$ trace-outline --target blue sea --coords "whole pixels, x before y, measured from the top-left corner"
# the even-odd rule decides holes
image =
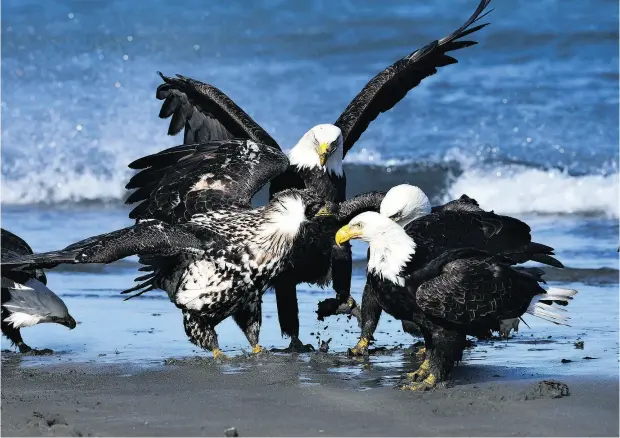
[[[457,29],[477,7],[477,0],[382,1],[364,0],[289,2],[270,0],[227,2],[140,0],[3,0],[2,5],[2,173],[2,226],[26,239],[36,251],[54,250],[86,237],[130,225],[124,186],[132,174],[126,164],[137,158],[182,142],[182,136],[167,137],[168,120],[158,119],[161,102],[155,98],[159,70],[168,75],[181,74],[216,85],[242,107],[286,149],[314,124],[331,123],[372,76],[399,58]],[[511,341],[481,344],[466,355],[465,363],[500,364],[552,373],[618,373],[618,224],[619,202],[618,149],[618,4],[616,0],[567,1],[563,0],[494,0],[488,20],[492,24],[473,36],[480,44],[454,53],[460,63],[442,68],[371,125],[345,160],[349,195],[408,182],[421,186],[437,204],[465,193],[477,199],[483,208],[520,218],[530,223],[534,240],[553,246],[568,269],[553,274],[548,283],[581,291],[569,307],[571,327],[555,326],[530,317]],[[137,266],[134,258],[112,266],[50,271],[49,286],[61,295],[80,324],[74,332],[51,324],[23,330],[26,343],[62,352],[50,358],[27,359],[25,363],[69,361],[161,363],[163,358],[201,354],[185,338],[179,312],[160,291],[124,303],[118,292],[132,285]],[[360,329],[345,317],[317,323],[314,312],[317,301],[332,295],[329,289],[299,286],[302,340],[315,343],[332,337],[331,350],[341,353],[354,344]],[[289,342],[280,337],[273,293],[265,294],[261,343],[269,347],[283,347]],[[384,314],[377,335],[377,346],[410,345],[414,340],[401,332],[399,322]],[[242,334],[230,320],[218,327],[220,342],[229,355],[248,348]],[[365,246],[356,244],[353,295],[360,301],[364,280]],[[400,355],[372,359],[389,368]],[[585,340],[584,350],[574,349],[576,340]]]

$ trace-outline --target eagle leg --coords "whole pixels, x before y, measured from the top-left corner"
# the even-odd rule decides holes
[[[348,302],[351,308],[352,309],[358,306],[357,305],[350,295],[352,270],[352,252],[351,245],[348,243],[340,246],[335,244],[332,248],[331,259],[331,267],[333,287],[337,297],[341,303]]]
[[[207,318],[196,312],[185,310],[183,310],[184,329],[191,342],[198,347],[209,350],[213,353],[214,359],[219,360],[223,360],[228,359],[219,348],[218,338],[214,328],[214,324]]]
[[[404,374],[404,378],[408,383],[416,382],[420,382],[427,378],[431,373],[431,368],[429,360],[425,359],[417,370],[413,372]]]
[[[252,354],[257,354],[263,351],[263,348],[258,344],[262,317],[262,303],[260,293],[257,292],[253,298],[247,303],[233,314],[233,318],[245,335],[252,348]]]
[[[418,391],[427,391],[433,389],[437,384],[437,380],[435,376],[431,373],[425,379],[420,382],[413,382],[405,384],[399,386],[399,388],[403,390]]]
[[[350,356],[364,356],[368,355],[368,346],[373,337],[374,332],[375,332],[382,312],[382,308],[374,295],[371,284],[367,282],[364,288],[361,306],[361,318],[360,322],[361,328],[361,335],[360,339],[355,347],[347,351]]]
[[[426,348],[424,347],[419,347],[416,352],[415,354],[418,359],[420,360],[424,360],[426,356]]]
[[[351,348],[347,351],[348,356],[368,356],[368,346],[370,343],[370,339],[362,335],[359,340],[355,347]]]
[[[2,333],[11,341],[12,345],[16,346],[19,350],[21,354],[36,355],[44,355],[53,354],[53,350],[49,349],[44,349],[40,350],[34,349],[27,345],[22,339],[20,329],[14,327],[8,323],[1,323],[1,329]],[[3,319],[5,316],[3,314]]]
[[[456,332],[447,330],[434,325],[423,330],[425,341],[425,360],[416,372],[405,374],[406,381],[397,387],[402,389],[418,391],[431,389],[448,380],[451,371],[454,366],[455,361],[460,362],[465,345],[465,335]]]
[[[309,344],[303,344],[299,337],[299,327],[298,304],[296,293],[296,282],[294,277],[285,272],[275,281],[274,288],[276,297],[278,313],[278,317],[282,334],[291,338],[289,346],[284,349],[271,349],[275,352],[290,353],[305,353],[314,351],[314,347]]]

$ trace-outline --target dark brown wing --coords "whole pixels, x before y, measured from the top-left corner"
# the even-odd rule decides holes
[[[137,160],[130,164],[130,168],[142,170],[132,177],[125,188],[136,189],[126,200],[127,204],[143,201],[130,214],[131,219],[157,219],[173,223],[183,220],[188,220],[193,214],[227,206],[250,207],[252,197],[263,186],[273,178],[285,171],[289,165],[288,157],[278,149],[249,140],[224,140],[198,144],[177,146]]]
[[[446,264],[438,275],[420,285],[416,292],[416,302],[425,314],[454,324],[486,326],[486,328],[493,328],[498,320],[519,317],[525,313],[531,300],[534,295],[545,293],[538,283],[537,276],[512,268],[509,264],[491,257],[474,257],[455,260]]]
[[[184,144],[204,143],[212,140],[243,139],[250,139],[276,148],[280,148],[270,135],[224,93],[214,86],[189,78],[179,75],[175,78],[168,77],[159,72],[158,73],[164,81],[157,89],[156,98],[164,101],[159,115],[161,119],[171,117],[168,134],[175,135],[185,128]]]
[[[31,248],[23,239],[7,230],[1,228],[1,239],[0,243],[1,247],[1,259],[2,261],[25,255],[34,254]],[[32,274],[28,274],[28,276],[32,275],[36,279],[42,283],[47,284],[46,274],[41,269],[36,269]],[[15,281],[23,282],[27,281],[27,278],[23,278],[24,273],[15,274],[13,275],[7,271],[2,272]],[[19,277],[14,277],[14,275],[18,275]]]
[[[423,79],[436,73],[438,68],[459,62],[446,53],[477,44],[473,41],[458,41],[462,38],[483,28],[486,24],[469,27],[489,13],[481,14],[492,0],[481,0],[475,12],[461,27],[446,37],[432,42],[424,47],[397,61],[374,77],[360,92],[342,113],[335,123],[342,131],[344,143],[344,155],[348,152],[373,120],[377,118],[379,114],[389,110],[406,96],[408,92],[419,84]]]

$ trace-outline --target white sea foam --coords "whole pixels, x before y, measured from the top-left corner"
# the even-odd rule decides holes
[[[557,170],[545,170],[515,166],[490,169],[470,168],[458,177],[449,187],[445,200],[453,199],[464,193],[476,199],[482,208],[505,214],[530,213],[553,214],[593,214],[604,215],[611,218],[619,218],[619,180],[618,173],[605,176],[596,175],[573,176]]]

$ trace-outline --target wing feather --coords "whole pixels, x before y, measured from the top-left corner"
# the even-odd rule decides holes
[[[389,110],[406,96],[408,92],[419,84],[423,79],[436,73],[438,68],[459,62],[454,58],[445,53],[476,45],[475,41],[457,41],[460,39],[485,27],[486,23],[469,28],[470,26],[485,16],[490,12],[482,14],[491,0],[481,0],[477,8],[470,18],[458,29],[449,35],[441,39],[430,43],[424,47],[397,61],[371,79],[347,107],[334,124],[342,130],[344,145],[344,155],[348,152],[368,127],[371,122],[377,118],[379,114]]]
[[[164,83],[157,88],[156,98],[163,101],[160,113],[160,118],[172,117],[169,127],[168,134],[175,135],[185,128],[184,140],[185,144],[202,143],[214,140],[224,140],[236,138],[253,140],[276,148],[280,148],[270,135],[224,93],[214,86],[189,78],[179,75],[175,78],[168,77],[158,72]]]
[[[430,316],[457,324],[468,325],[472,324],[494,329],[499,320],[519,317],[525,313],[533,296],[545,292],[539,285],[536,276],[528,276],[496,257],[476,257],[459,259],[447,263],[438,275],[420,285],[416,291],[416,301],[422,311]]]
[[[7,230],[1,228],[0,246],[1,246],[1,261],[24,255],[32,254],[33,252],[31,248],[23,239]],[[45,285],[47,284],[47,279],[45,274],[42,270],[38,269],[33,272],[25,275],[25,273],[8,273],[7,271],[3,271],[8,277],[15,281],[24,282],[29,278],[34,278]]]
[[[128,167],[141,170],[129,180],[126,189],[136,189],[127,199],[126,204],[141,202],[130,214],[131,219],[146,219],[153,218],[173,223],[183,220],[188,220],[193,214],[224,206],[232,206],[249,207],[253,196],[268,182],[285,171],[289,165],[288,158],[279,149],[249,140],[224,140],[198,144],[177,146],[132,162]]]

